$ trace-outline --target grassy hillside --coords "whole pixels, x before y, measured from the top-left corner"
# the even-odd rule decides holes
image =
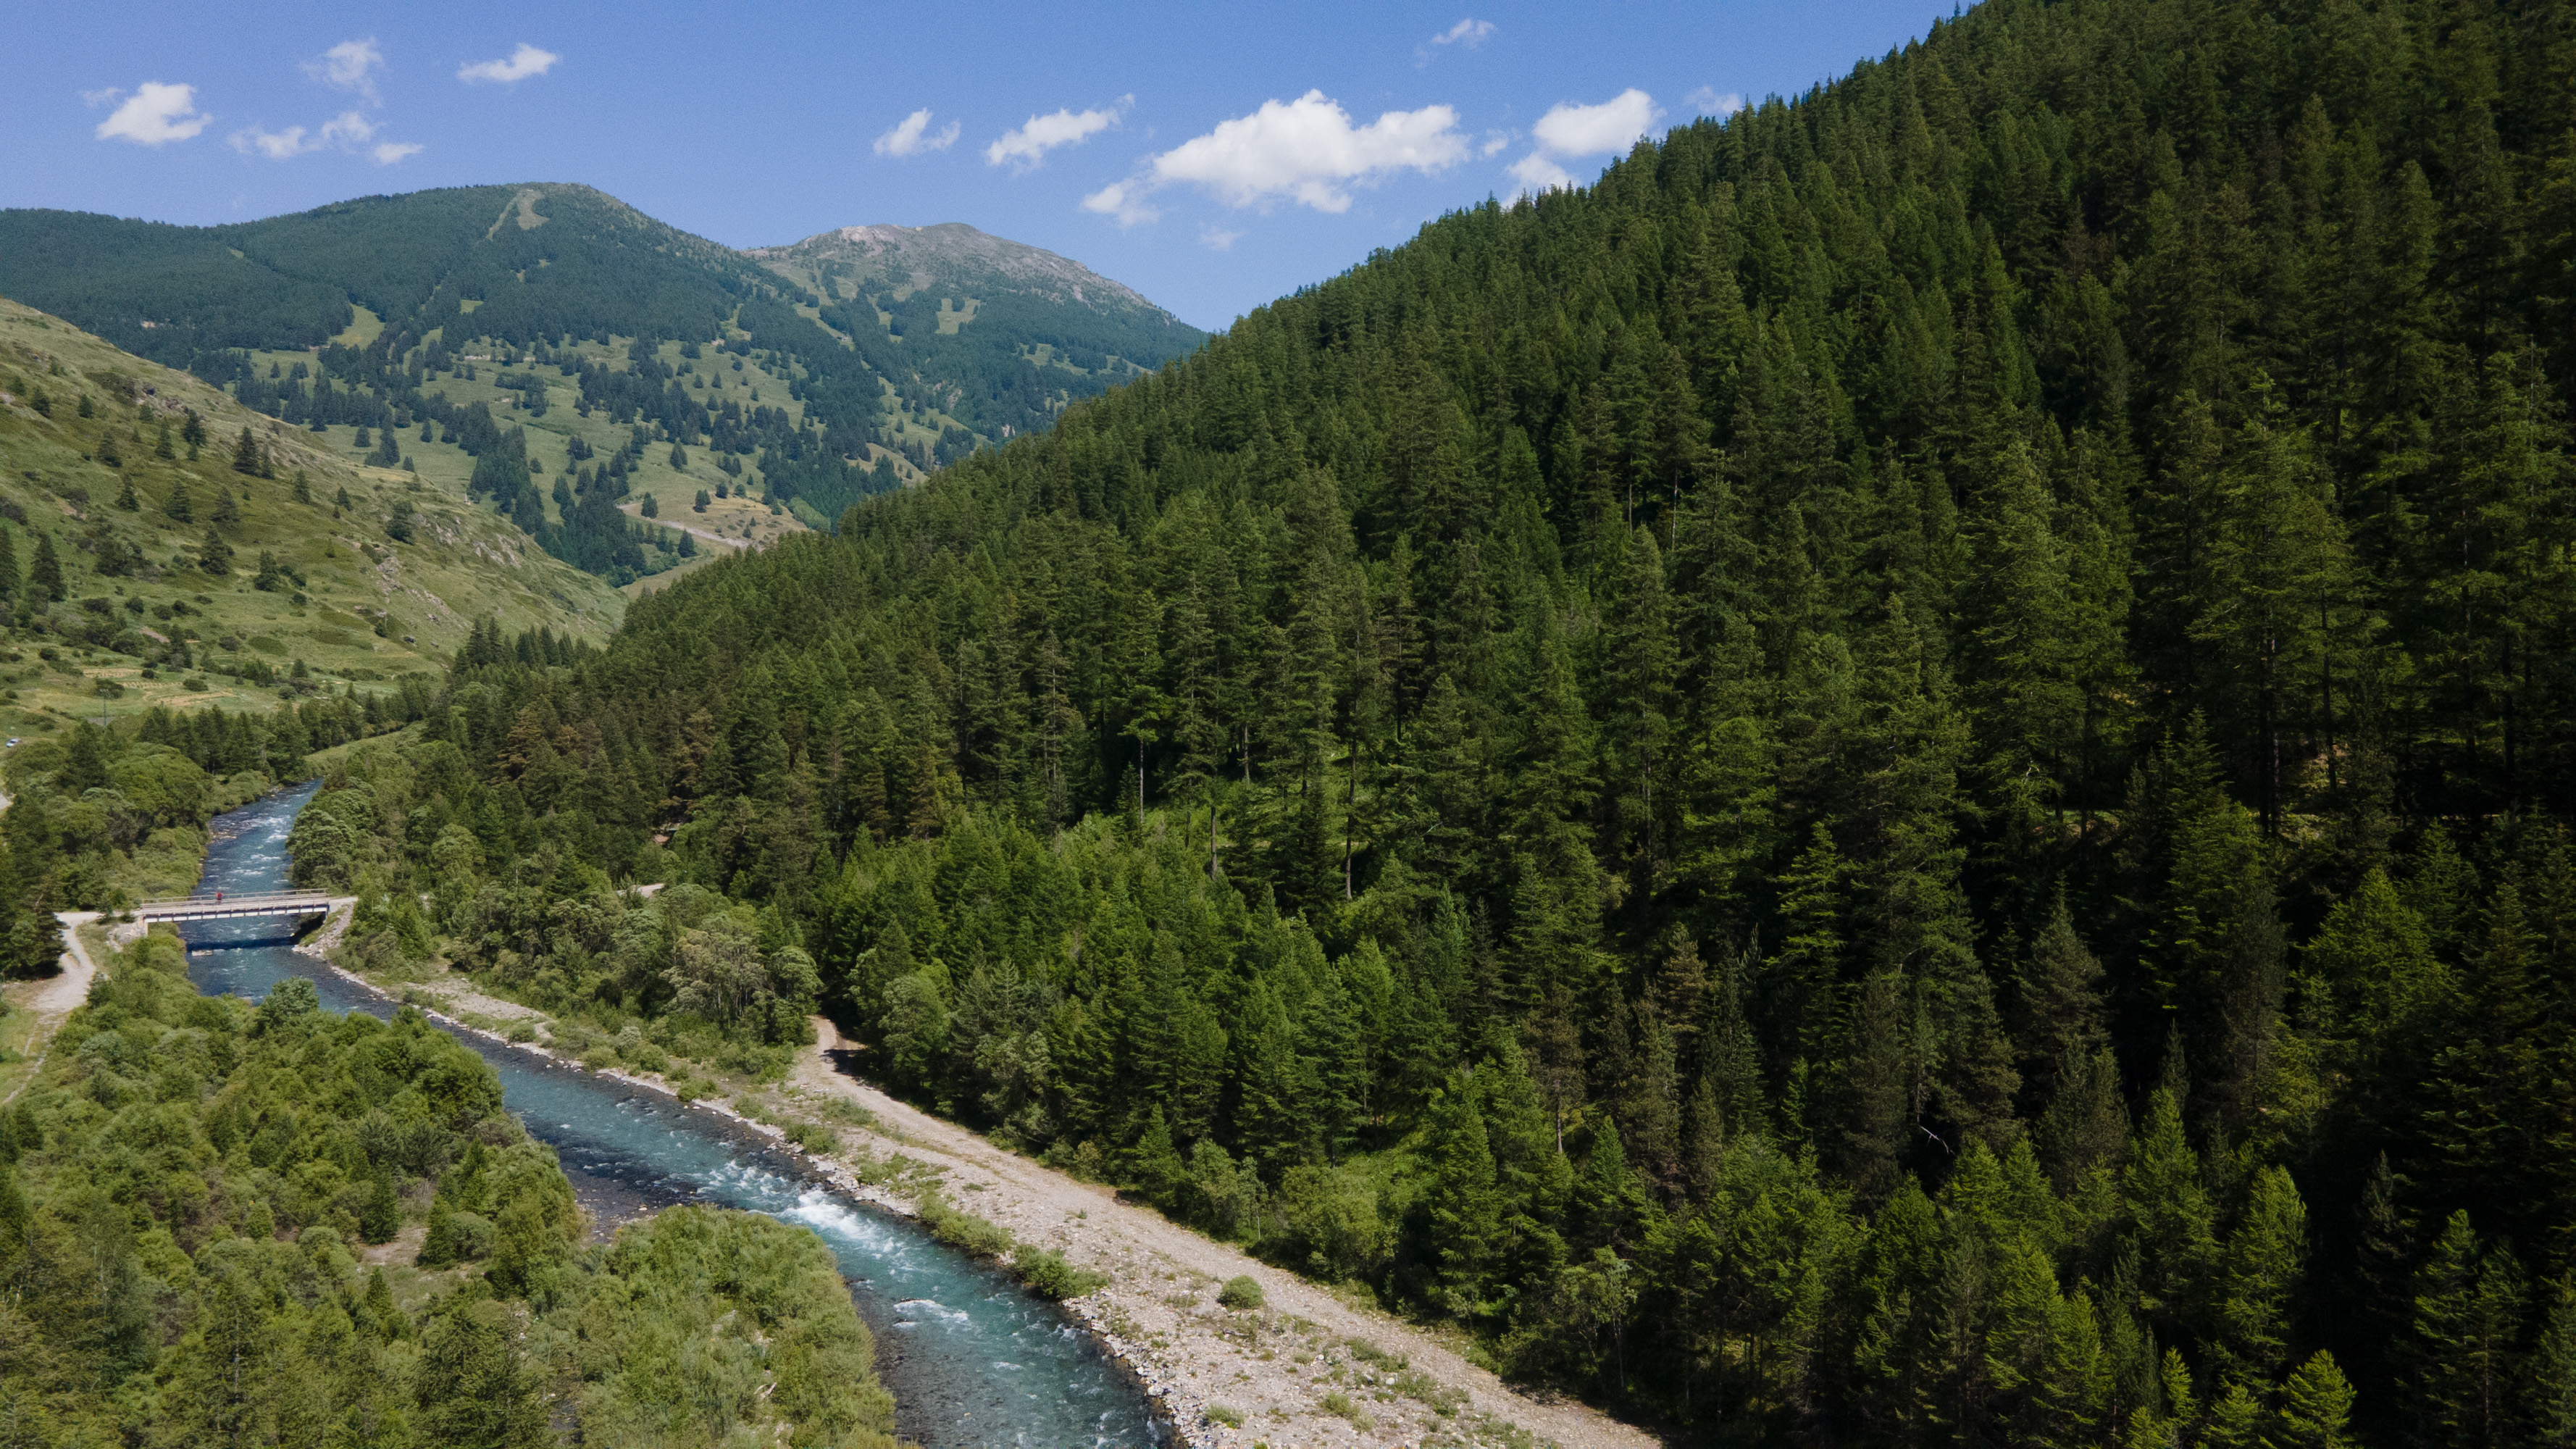
[[[753,249],[745,254],[821,300],[817,319],[853,336],[880,332],[903,347],[927,377],[990,375],[1016,361],[1036,368],[1041,388],[1053,387],[1052,409],[1196,349],[1206,337],[1134,291],[1057,254],[951,223],[917,228],[887,225],[842,227],[787,246]],[[955,401],[924,390],[904,399],[909,404]],[[1003,437],[1017,430],[1010,421],[991,422]]]
[[[1071,402],[1195,348],[1205,337],[1124,288],[1053,255],[962,228],[852,228],[751,257],[666,226],[589,187],[550,184],[460,188],[357,200],[252,223],[199,229],[57,211],[0,210],[0,292],[67,317],[129,350],[232,388],[237,398],[295,427],[381,427],[388,413],[451,420],[434,401],[501,403],[501,382],[535,419],[538,399],[560,382],[579,416],[648,429],[639,442],[721,453],[779,510],[691,520],[725,534],[824,524],[857,498],[898,486],[987,444],[1042,427]],[[535,500],[499,499],[552,552],[621,581],[669,566],[597,516],[569,524],[541,482]],[[719,478],[630,456],[624,497],[688,502]],[[479,363],[533,353],[559,369],[539,383]],[[335,380],[326,396],[291,375],[296,361],[314,361]],[[470,430],[466,443],[479,458],[490,439]],[[563,442],[582,429],[556,417]]]
[[[534,481],[549,520],[560,523],[564,512],[549,496],[553,481],[573,468],[575,440],[602,458],[632,437],[632,424],[618,424],[607,409],[582,410],[578,373],[583,364],[620,373],[633,370],[633,338],[617,336],[604,343],[581,341],[548,352],[555,362],[531,366],[525,353],[484,339],[458,343],[445,370],[423,372],[419,389],[461,409],[482,403],[502,426],[524,428]],[[829,526],[825,514],[787,499],[776,509],[733,488],[741,483],[760,493],[755,468],[725,473],[716,454],[692,442],[683,465],[673,466],[668,440],[657,440],[632,464],[623,511],[638,517],[643,498],[653,497],[659,519],[740,544],[762,545],[787,532]],[[681,385],[719,408],[724,401],[779,410],[792,430],[805,426],[807,409],[794,396],[795,368],[767,356],[684,359],[680,342],[664,342],[654,349],[655,360],[678,373]],[[477,457],[441,430],[427,440],[417,425],[399,431],[399,453],[421,478],[464,493]],[[300,349],[257,349],[241,353],[242,370],[256,381],[287,381],[299,366],[318,373],[322,359]],[[358,423],[338,422],[303,428],[308,441],[355,462],[374,450],[357,442]],[[916,482],[924,472],[893,447],[872,447],[866,461],[884,458],[898,482]],[[333,345],[355,349],[370,341],[371,314],[363,312]],[[536,412],[527,388],[499,386],[501,378],[537,380],[545,388],[546,408]],[[928,418],[902,435],[934,443],[943,419]],[[678,575],[659,570],[643,587],[658,587]],[[695,511],[692,501],[701,489],[711,494],[706,511]],[[727,497],[712,497],[718,484],[727,487]]]
[[[478,617],[598,641],[616,626],[624,601],[601,581],[544,556],[509,522],[470,505],[454,472],[431,465],[420,474],[362,465],[340,439],[286,427],[242,408],[224,393],[14,302],[0,301],[0,510],[18,569],[0,665],[0,725],[11,735],[42,733],[70,719],[131,714],[153,705],[267,709],[301,661],[309,689],[382,686],[408,673],[438,669]],[[48,539],[62,578],[60,598],[31,598],[38,550]],[[273,477],[234,471],[234,449],[249,426]],[[228,572],[212,572],[203,557],[210,532],[233,552]],[[409,542],[387,533],[397,506],[408,504],[415,520]],[[192,410],[207,434],[192,461],[184,433]],[[284,573],[258,588],[264,552]],[[174,496],[187,492],[189,520],[171,517]],[[166,425],[172,457],[155,456]],[[311,503],[294,498],[299,471]],[[228,495],[234,517],[216,521]]]

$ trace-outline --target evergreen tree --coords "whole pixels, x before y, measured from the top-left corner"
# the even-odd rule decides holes
[[[2445,1445],[2495,1444],[2508,1441],[2515,1416],[2513,1360],[2526,1287],[2511,1254],[2481,1245],[2465,1210],[2453,1213],[2415,1274],[2411,1328],[2405,1347],[2411,1428],[2421,1442]]]
[[[26,597],[31,603],[60,602],[68,596],[64,571],[51,534],[39,531],[27,578]]]

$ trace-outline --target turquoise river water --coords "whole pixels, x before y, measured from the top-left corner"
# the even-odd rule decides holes
[[[898,1398],[898,1432],[930,1449],[1144,1446],[1164,1438],[1141,1393],[1056,1306],[1029,1296],[999,1271],[943,1246],[912,1222],[830,1190],[809,1170],[728,1119],[466,1031],[455,1033],[498,1073],[506,1105],[533,1135],[554,1147],[586,1208],[610,1223],[683,1200],[760,1212],[813,1230],[833,1251],[876,1338],[879,1375]],[[313,980],[327,1009],[390,1016],[396,1003],[292,949],[275,921],[210,921],[187,924],[191,977],[203,991],[257,999],[289,974]],[[316,786],[308,783],[218,818],[197,895],[287,890],[286,837]]]

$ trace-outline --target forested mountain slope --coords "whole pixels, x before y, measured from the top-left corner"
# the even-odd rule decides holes
[[[870,262],[885,246],[856,244],[843,232],[748,256],[668,226],[587,186],[525,183],[359,198],[298,214],[217,227],[186,227],[62,211],[0,210],[0,293],[64,316],[130,350],[234,389],[243,402],[298,425],[409,428],[425,416],[477,463],[496,450],[508,457],[507,427],[578,436],[585,430],[549,412],[543,365],[564,379],[576,418],[643,426],[662,449],[618,474],[669,504],[753,468],[770,502],[805,497],[819,524],[857,498],[1049,421],[1064,405],[1199,346],[1205,334],[1061,258],[960,227],[847,229],[904,235],[900,269]],[[620,580],[640,572],[612,509],[557,503],[551,551]],[[726,348],[776,389],[768,400],[709,394],[701,348]],[[521,500],[512,479],[483,478],[504,507],[549,539],[543,485]],[[476,391],[476,361],[527,364],[491,396]],[[503,428],[489,441],[451,414],[497,407]],[[732,466],[697,465],[663,455],[672,443],[709,450]]]
[[[1292,1263],[1465,1326],[1507,1366],[1671,1418],[1711,1443],[2480,1444],[2565,1436],[2575,1424],[2576,873],[2563,832],[2576,785],[2566,404],[2576,359],[2576,40],[2565,5],[1994,0],[1828,88],[1644,143],[1589,189],[1447,216],[1406,246],[1250,316],[1201,353],[810,538],[713,568],[638,605],[604,658],[547,671],[468,651],[393,831],[329,863],[372,890],[436,884],[442,950],[502,987],[604,1015],[690,1015],[749,1040],[777,1030],[762,955],[800,942],[897,1087]],[[688,878],[764,909],[724,982],[583,933],[577,865]]]

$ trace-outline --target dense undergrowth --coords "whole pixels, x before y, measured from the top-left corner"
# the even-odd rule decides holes
[[[319,1012],[311,983],[289,978],[259,1006],[195,993],[177,940],[153,935],[115,959],[61,1030],[61,1049],[0,1123],[0,1432],[48,1445],[526,1446],[544,1444],[891,1446],[891,1400],[874,1382],[869,1341],[828,1250],[808,1232],[756,1215],[680,1207],[588,1247],[571,1189],[551,1154],[501,1110],[499,1083],[480,1059],[408,1009],[389,1022]]]

